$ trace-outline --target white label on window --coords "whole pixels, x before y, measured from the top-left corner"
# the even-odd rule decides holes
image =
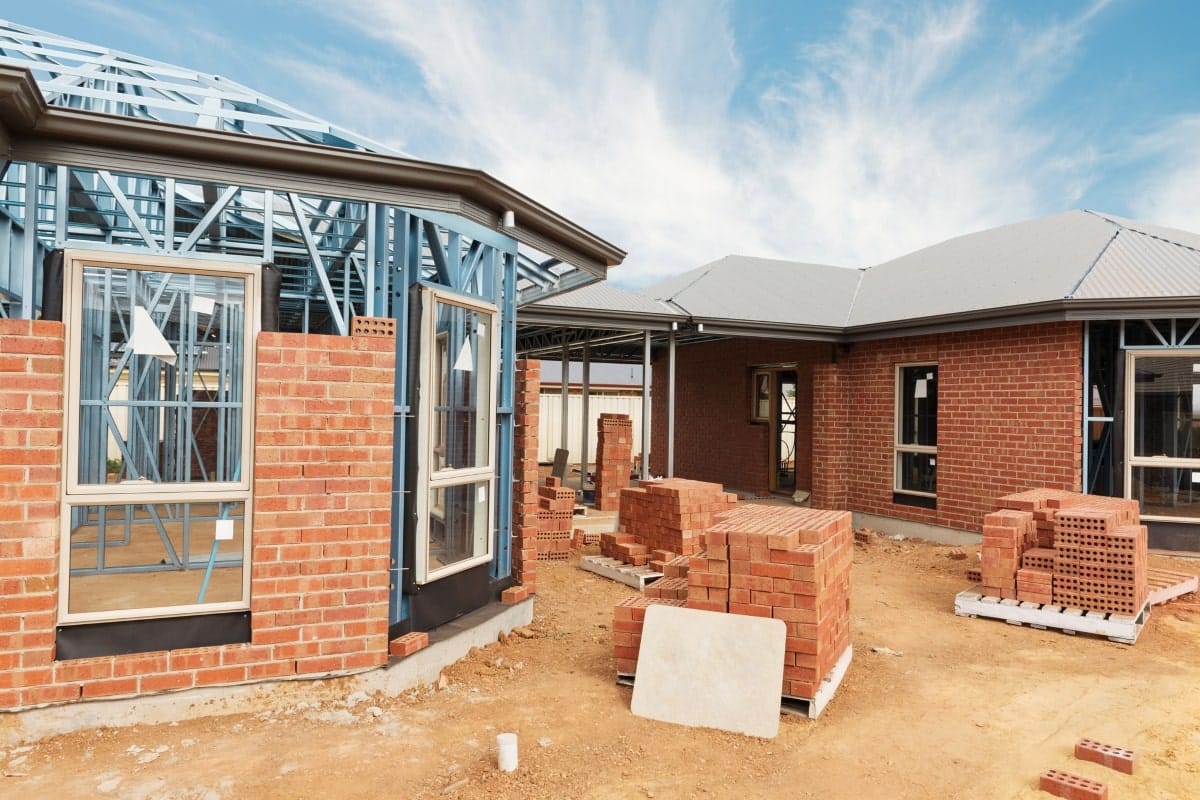
[[[487,332],[487,325],[482,321],[477,323],[476,328],[476,333],[478,337],[482,338],[486,338]]]
[[[914,399],[920,399],[927,398],[927,379],[919,379],[915,381],[914,388]]]
[[[929,461],[929,465],[932,466],[936,466],[936,458],[930,458]]]
[[[469,340],[463,342],[462,347],[453,365],[453,369],[458,371],[473,372],[472,355]]]
[[[1193,367],[1192,368],[1194,373],[1200,373],[1200,363],[1193,363]]]
[[[486,500],[486,487],[482,485],[477,487],[476,500],[477,504],[483,504]]]
[[[215,538],[220,541],[225,541],[232,540],[234,536],[234,525],[233,520],[216,520]]]
[[[1191,474],[1191,482],[1194,484],[1200,484],[1200,472],[1193,471]]]
[[[177,362],[177,354],[165,338],[154,320],[142,305],[134,305],[132,320],[132,329],[128,344],[131,350],[136,354],[152,356],[172,365]]]
[[[215,299],[199,295],[195,295],[192,301],[192,307],[195,312],[200,314],[211,315],[215,307]]]

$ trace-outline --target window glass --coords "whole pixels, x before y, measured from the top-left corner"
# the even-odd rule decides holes
[[[435,351],[433,355],[431,385],[434,396],[432,412],[433,440],[430,456],[433,471],[485,467],[489,463],[492,366],[491,313],[454,304],[438,299],[435,303]]]
[[[770,398],[771,376],[769,372],[756,372],[754,377],[753,419],[764,421],[768,419],[770,414]]]
[[[905,491],[927,493],[934,493],[936,489],[936,454],[926,453],[900,452],[897,459],[898,464],[897,489]]]
[[[930,365],[901,367],[900,395],[899,444],[928,446],[937,446],[937,367]]]
[[[1200,458],[1200,357],[1148,357],[1135,359],[1133,388],[1135,408],[1133,428],[1134,454],[1141,457]]]
[[[69,614],[82,614],[235,602],[242,600],[245,502],[158,503],[81,506],[71,509]]]
[[[477,481],[442,487],[434,487],[429,490],[429,509],[427,551],[427,568],[431,576],[436,576],[437,571],[487,554],[491,529],[489,510],[490,481]]]
[[[1139,501],[1142,515],[1154,516],[1200,518],[1200,464],[1194,468],[1133,467],[1131,471],[1131,496]]]
[[[76,463],[77,482],[81,485],[136,481],[158,484],[241,480],[245,305],[245,279],[235,276],[219,276],[93,266],[84,268],[79,335],[79,395],[80,437]]]

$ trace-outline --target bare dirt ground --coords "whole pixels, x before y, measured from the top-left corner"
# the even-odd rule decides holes
[[[1200,608],[1194,595],[1155,611],[1136,646],[954,616],[953,595],[964,587],[964,562],[949,559],[947,546],[885,541],[856,552],[852,617],[855,657],[841,690],[818,721],[785,716],[777,739],[764,740],[649,721],[629,713],[631,689],[615,685],[611,648],[612,605],[632,591],[566,564],[541,563],[535,621],[522,635],[477,651],[445,672],[446,688],[424,687],[395,698],[355,696],[338,680],[281,685],[274,710],[165,725],[83,731],[0,750],[0,798],[151,798],[225,800],[232,798],[705,798],[1046,798],[1035,786],[1040,772],[1055,767],[1107,782],[1113,799],[1200,797]],[[1128,776],[1071,758],[1073,743],[1084,736],[1136,750],[1137,774]],[[496,771],[495,735],[504,730],[520,734],[520,767],[510,775]],[[1152,558],[1153,566],[1196,573],[1200,562]],[[898,654],[873,653],[874,645]]]

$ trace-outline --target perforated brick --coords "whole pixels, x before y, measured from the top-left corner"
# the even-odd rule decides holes
[[[1108,800],[1108,789],[1106,784],[1056,769],[1049,769],[1041,775],[1039,781],[1039,788],[1043,791],[1068,800]]]
[[[1081,760],[1093,762],[1126,774],[1133,774],[1135,763],[1135,753],[1131,750],[1098,742],[1088,738],[1083,738],[1076,743],[1074,750],[1075,757]]]

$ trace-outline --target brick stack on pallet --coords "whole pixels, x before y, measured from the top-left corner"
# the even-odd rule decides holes
[[[646,546],[647,551],[659,550],[680,555],[692,555],[702,550],[702,538],[705,531],[713,522],[715,515],[735,508],[737,501],[736,495],[724,492],[720,484],[674,478],[653,481],[643,481],[639,487],[620,490],[619,531],[634,536],[637,542]]]
[[[595,484],[594,500],[596,508],[603,511],[617,510],[620,506],[620,491],[629,486],[632,467],[632,422],[628,415],[607,413],[602,413],[598,420]]]
[[[551,477],[538,490],[537,532],[536,536],[538,561],[565,561],[569,558],[573,534],[572,524],[576,494],[574,489],[562,485],[559,479]]]
[[[997,503],[1001,510],[985,516],[980,568],[983,594],[1019,601],[1135,616],[1145,604],[1148,595],[1147,530],[1139,522],[1138,504],[1134,500],[1086,495],[1059,490],[1037,489],[1001,497]]]
[[[849,610],[853,534],[850,513],[775,506],[747,506],[725,513],[706,531],[707,551],[691,556],[685,568],[682,556],[663,564],[666,576],[645,590],[662,598],[677,598],[686,586],[687,608],[774,618],[787,624],[782,696],[811,699],[850,645]],[[618,651],[618,673],[626,673],[629,666]]]

